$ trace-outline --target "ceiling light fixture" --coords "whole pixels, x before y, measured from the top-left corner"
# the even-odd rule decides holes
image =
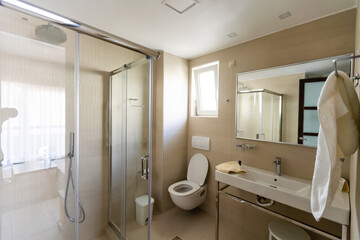
[[[78,24],[68,19],[50,12],[44,10],[36,7],[27,3],[17,0],[0,0],[0,5],[7,4],[8,4],[21,9],[29,12],[34,13],[43,17],[45,17],[57,23],[67,25],[74,26],[78,26]]]
[[[173,10],[180,14],[182,14],[190,9],[195,6],[199,4],[200,3],[196,0],[165,0],[161,3]]]
[[[229,33],[228,36],[229,38],[233,38],[237,36],[237,33],[233,32],[231,33]]]
[[[289,11],[286,12],[278,16],[280,20],[282,20],[291,16],[292,16],[291,12]]]

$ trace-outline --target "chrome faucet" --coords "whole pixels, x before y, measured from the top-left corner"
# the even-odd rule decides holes
[[[275,161],[272,163],[276,165],[275,168],[275,175],[277,176],[281,176],[281,159],[280,157],[276,157]]]

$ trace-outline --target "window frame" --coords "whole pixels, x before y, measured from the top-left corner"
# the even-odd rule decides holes
[[[192,78],[195,94],[196,99],[194,99],[195,103],[194,116],[205,117],[218,117],[219,107],[219,62],[217,61],[218,62],[214,62],[207,64],[203,65],[192,68]],[[201,95],[201,91],[199,85],[199,78],[198,76],[202,73],[207,72],[212,70],[214,72],[215,88],[215,94],[216,110],[214,111],[208,111],[202,110]]]

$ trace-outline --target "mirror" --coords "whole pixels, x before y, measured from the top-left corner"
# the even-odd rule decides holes
[[[317,143],[317,137],[320,126],[317,113],[317,102],[322,88],[328,75],[333,71],[333,59],[351,55],[347,55],[339,56],[302,63],[272,68],[237,74],[236,113],[236,138],[276,142],[281,142],[316,147]],[[338,69],[345,72],[350,76],[351,68],[351,60],[338,62]]]

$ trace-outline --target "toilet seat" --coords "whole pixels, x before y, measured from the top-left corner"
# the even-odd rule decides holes
[[[197,183],[201,187],[204,183],[207,175],[208,169],[208,162],[206,156],[200,153],[196,153],[198,154],[193,155],[189,163],[187,174],[187,180]]]
[[[178,182],[171,185],[168,189],[169,193],[178,196],[187,196],[197,191],[201,188],[197,183],[188,180],[184,180],[179,182]],[[188,189],[188,190],[186,189],[187,187]]]

